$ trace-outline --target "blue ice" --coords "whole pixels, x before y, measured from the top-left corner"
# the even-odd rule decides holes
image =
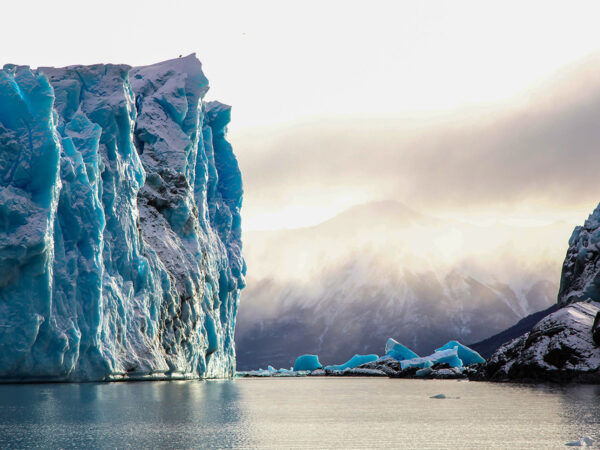
[[[354,368],[363,364],[375,361],[379,358],[378,355],[373,354],[363,355],[355,354],[352,358],[345,363],[340,365],[334,365],[326,366],[325,370],[337,371],[341,371],[347,368]]]
[[[480,363],[485,363],[485,359],[477,352],[464,345],[457,341],[454,340],[449,342],[440,348],[436,349],[436,353],[437,352],[450,349],[457,348],[457,354],[460,359],[465,366],[468,365]]]
[[[295,362],[293,367],[293,371],[311,371],[323,368],[320,362],[317,355],[306,354],[298,357]]]
[[[226,136],[231,108],[219,103],[202,101],[209,86],[200,62],[192,55],[149,66],[103,65],[32,69],[7,64],[0,72],[0,380],[106,380],[136,378],[181,378],[229,376],[235,372],[234,326],[241,290],[244,286],[245,263],[241,253],[241,206],[243,194],[241,172]]]
[[[399,361],[416,358],[420,356],[405,346],[401,344],[392,338],[389,338],[385,346],[385,353],[390,356]]]
[[[431,355],[424,357],[415,358],[407,360],[404,360],[400,362],[402,370],[415,367],[421,369],[431,367],[436,364],[449,364],[450,367],[462,367],[463,363],[458,356],[457,347],[445,350],[437,351]]]

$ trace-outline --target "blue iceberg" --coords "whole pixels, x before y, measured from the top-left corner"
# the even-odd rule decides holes
[[[436,353],[437,352],[450,349],[457,348],[457,354],[460,359],[464,365],[468,365],[480,363],[485,363],[485,359],[477,352],[464,345],[457,341],[454,340],[449,342],[440,348],[436,349]]]
[[[306,354],[298,357],[295,362],[293,367],[293,371],[297,372],[298,371],[311,371],[323,368],[320,362],[317,355]]]
[[[420,358],[416,358],[408,360],[404,360],[400,362],[402,371],[403,370],[411,368],[416,368],[420,369],[429,368],[433,366],[434,362],[426,357],[422,357],[424,358],[418,357]]]
[[[437,351],[431,355],[424,357],[415,358],[401,361],[401,369],[404,370],[408,368],[418,368],[420,369],[429,368],[437,364],[447,364],[451,367],[462,367],[463,363],[458,356],[458,350],[456,346],[451,349]]]
[[[356,354],[349,360],[345,363],[340,365],[331,365],[324,368],[326,370],[335,371],[339,371],[343,370],[347,368],[354,368],[363,364],[375,361],[379,358],[378,355],[373,354],[363,355]]]
[[[408,348],[398,342],[392,338],[389,338],[385,346],[385,353],[395,359],[399,361],[416,358],[420,356]]]
[[[242,182],[239,168],[226,134],[231,108],[217,102],[203,102],[208,85],[199,61],[193,55],[150,66],[134,68],[119,64],[32,69],[7,64],[0,72],[0,380],[95,380],[214,377],[232,376],[235,371],[234,326],[246,268],[241,252],[241,224]]]

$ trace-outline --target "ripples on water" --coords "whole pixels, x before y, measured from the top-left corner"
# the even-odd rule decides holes
[[[537,386],[430,380],[408,380],[369,378],[314,378],[280,379],[241,379],[221,381],[143,382],[135,383],[0,385],[0,448],[71,448],[379,448],[564,448],[565,442],[587,435],[600,440],[600,386]],[[429,398],[440,393],[452,398],[442,400]]]

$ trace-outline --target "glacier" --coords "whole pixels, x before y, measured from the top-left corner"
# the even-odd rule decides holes
[[[195,54],[145,67],[105,64],[59,68],[6,65],[0,72],[0,381],[56,380],[68,381],[226,377],[235,374],[235,320],[246,271],[241,242],[242,179],[237,160],[226,137],[231,108],[223,103],[203,101],[209,85]]]

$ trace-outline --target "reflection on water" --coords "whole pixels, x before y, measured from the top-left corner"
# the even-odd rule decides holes
[[[444,381],[400,380],[364,378],[305,378],[301,379],[245,379],[220,381],[143,382],[137,383],[0,385],[0,448],[28,447],[143,448],[513,448],[564,448],[564,443],[584,435],[600,440],[600,386],[536,386]],[[437,400],[429,397],[440,393],[452,398]]]

